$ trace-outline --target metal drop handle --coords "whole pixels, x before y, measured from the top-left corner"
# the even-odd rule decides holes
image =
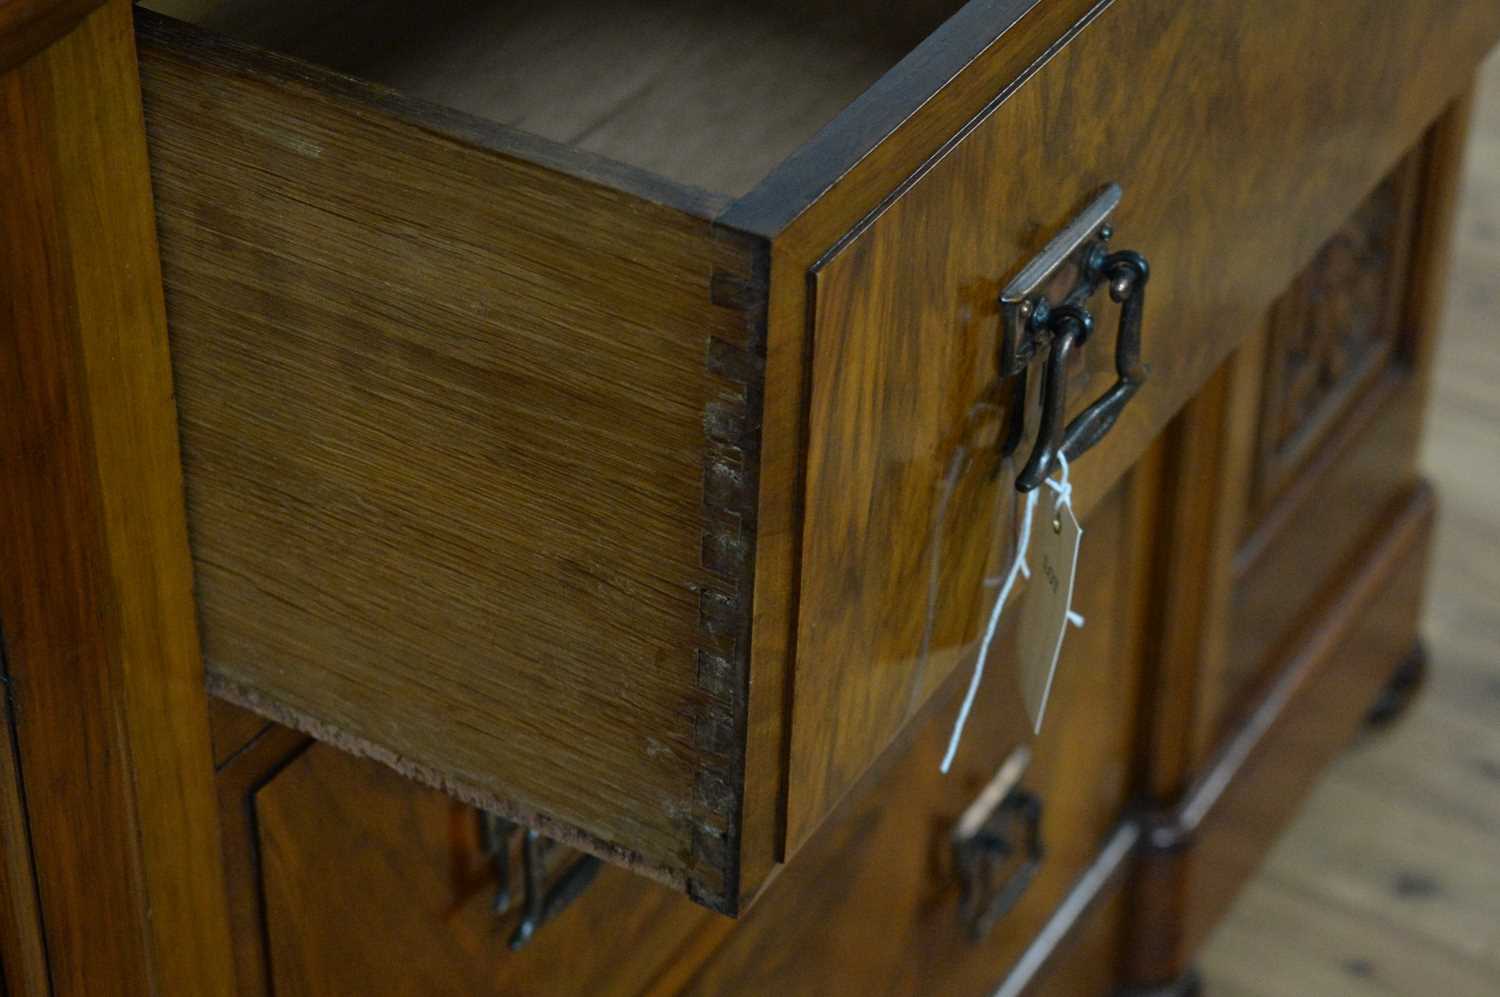
[[[1037,875],[1045,855],[1041,829],[1043,805],[1039,797],[1019,785],[1030,758],[1030,750],[1023,745],[1014,751],[959,819],[952,834],[951,845],[961,888],[959,913],[966,932],[973,941],[984,940],[996,923],[1014,908]]]
[[[1059,451],[1071,462],[1098,443],[1114,425],[1125,406],[1146,380],[1148,371],[1141,359],[1142,329],[1149,264],[1139,251],[1109,251],[1113,230],[1106,222],[1123,195],[1118,185],[1111,185],[1043,249],[1001,293],[1003,331],[997,366],[1001,378],[1020,378],[1017,398],[1024,401],[1027,366],[1044,348],[1047,352],[1041,400],[1041,418],[1033,450],[1015,483],[1022,493],[1038,487],[1051,473]],[[1067,361],[1073,350],[1087,342],[1096,324],[1087,303],[1102,285],[1108,285],[1110,298],[1121,307],[1115,352],[1116,383],[1064,427]],[[1010,414],[1011,430],[1004,435],[1011,450],[1019,443],[1025,405],[1015,404]]]
[[[541,927],[559,915],[585,892],[595,879],[601,867],[600,859],[590,855],[580,855],[572,860],[555,880],[548,884],[546,854],[550,843],[533,830],[525,829],[502,817],[481,811],[479,815],[481,849],[490,858],[496,877],[496,889],[491,907],[496,916],[508,914],[513,905],[510,860],[511,840],[519,834],[522,863],[522,893],[519,918],[508,942],[509,948],[514,951],[525,947]]]

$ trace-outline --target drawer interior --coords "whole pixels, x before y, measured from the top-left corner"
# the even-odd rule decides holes
[[[770,277],[787,230],[981,54],[997,46],[1038,0],[845,4],[628,2],[375,4],[152,0],[136,24],[205,668],[216,695],[663,882],[722,912],[734,912],[765,883],[782,854],[782,713],[790,658],[779,636],[792,609],[761,598],[761,577],[780,585],[792,562],[765,556],[760,519],[762,441],[796,460],[787,424],[762,432],[762,401],[790,375],[769,373],[771,310],[797,315],[797,281]],[[881,194],[888,163],[839,210],[865,212]],[[948,100],[924,144],[950,135],[969,105]],[[1040,32],[1006,56],[1023,66],[1053,35]]]
[[[917,4],[754,3],[747,0],[565,0],[550,2],[439,0],[434,3],[259,0],[151,0],[145,5],[232,38],[389,86],[395,90],[658,174],[678,183],[733,197],[743,196],[961,5],[960,0],[926,0]]]

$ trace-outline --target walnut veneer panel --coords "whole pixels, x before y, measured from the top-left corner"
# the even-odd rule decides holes
[[[946,778],[936,772],[948,738],[950,707],[962,690],[956,675],[914,726],[910,742],[882,761],[799,856],[770,884],[687,991],[696,994],[991,994],[1107,841],[1134,793],[1132,759],[1138,730],[1142,616],[1147,604],[1143,573],[1151,540],[1142,528],[1154,491],[1150,474],[1129,477],[1102,499],[1093,520],[1075,602],[1089,623],[1065,641],[1047,724],[1034,739],[1010,676],[999,671],[979,696],[965,749]],[[1015,907],[977,944],[968,936],[958,916],[959,885],[948,846],[954,822],[1016,744],[1030,744],[1034,760],[1020,784],[1042,799],[1045,857],[1036,877]],[[1100,929],[1096,948],[1071,957],[1110,962],[1113,935]]]
[[[1422,426],[1424,363],[1436,334],[1412,308],[1418,274],[1410,264],[1423,246],[1418,232],[1431,221],[1428,188],[1441,180],[1431,163],[1429,135],[1365,201],[1270,310],[1255,428],[1258,436],[1243,505],[1228,611],[1227,646],[1222,672],[1208,677],[1201,741],[1206,748],[1231,729],[1279,663],[1275,651],[1363,542],[1385,506],[1413,485]]]
[[[544,924],[525,948],[513,952],[505,945],[516,915],[503,919],[491,909],[497,880],[479,842],[477,815],[471,808],[414,784],[370,761],[353,758],[324,745],[313,745],[254,793],[272,992],[283,997],[335,994],[458,995],[534,993],[592,995],[641,993],[715,917],[677,893],[616,868],[602,868],[586,892],[555,919]],[[521,869],[512,868],[514,903],[519,904]]]
[[[976,615],[960,604],[943,649],[920,667],[926,605],[921,593],[938,493],[972,407],[997,395],[991,380],[1000,287],[1108,181],[1122,184],[1126,196],[1114,220],[1117,246],[1142,250],[1153,262],[1143,341],[1152,376],[1105,441],[1074,468],[1082,510],[1120,474],[1243,337],[1256,330],[1274,297],[1421,133],[1500,31],[1500,9],[1489,3],[1345,1],[1331,3],[1141,0],[1108,4],[1063,48],[948,145],[812,269],[806,494],[787,809],[788,849],[796,849],[949,669],[972,658]],[[1003,512],[1010,475],[1002,472],[970,499],[965,563],[950,562],[943,589],[965,594],[978,588],[996,506]],[[1114,310],[1105,304],[1072,405],[1079,409],[1110,384]],[[788,348],[773,313],[770,350]],[[1349,59],[1347,38],[1358,31],[1365,54]]]

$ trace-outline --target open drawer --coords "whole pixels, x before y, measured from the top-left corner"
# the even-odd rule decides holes
[[[139,40],[205,655],[213,688],[226,697],[673,885],[713,908],[735,913],[812,831],[976,645],[984,553],[1000,546],[1012,476],[973,473],[940,544],[971,553],[944,562],[942,613],[928,618],[933,502],[970,408],[993,389],[1001,288],[1107,183],[1123,186],[1116,240],[1153,260],[1144,349],[1151,380],[1073,475],[1085,513],[1262,314],[1274,295],[1461,85],[1500,26],[1494,5],[1435,0],[1240,3],[1236,0],[989,0],[795,5],[740,2],[380,3],[155,0],[207,28],[142,12]],[[1081,349],[1065,380],[1076,412],[1114,378],[1112,328]],[[1355,28],[1380,59],[1347,58]]]

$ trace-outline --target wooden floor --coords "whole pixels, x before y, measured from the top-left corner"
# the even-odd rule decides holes
[[[1208,997],[1331,997],[1377,995],[1493,997],[1500,994],[1500,470],[1500,73],[1500,58],[1491,59],[1484,74],[1464,197],[1450,299],[1424,458],[1443,500],[1436,558],[1425,624],[1434,676],[1423,698],[1396,729],[1358,745],[1334,767],[1209,945],[1202,962]]]

